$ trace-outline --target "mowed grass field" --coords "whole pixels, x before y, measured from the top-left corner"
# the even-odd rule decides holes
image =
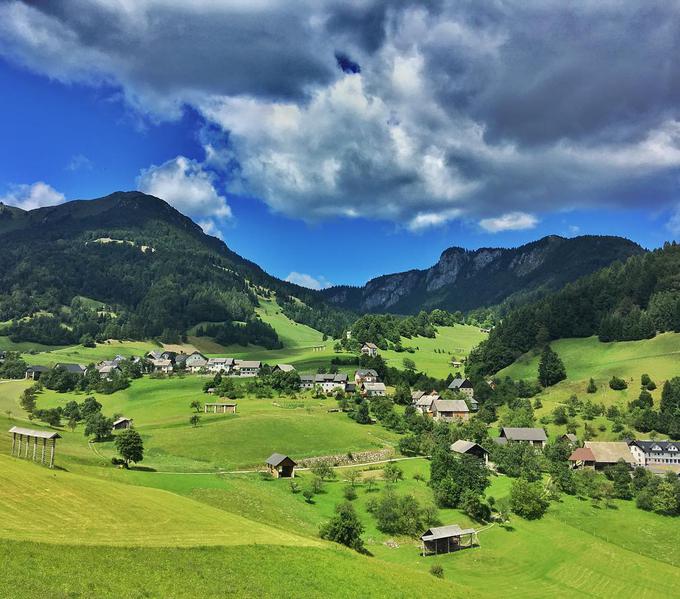
[[[328,411],[337,405],[334,399],[313,399],[306,393],[297,398],[277,397],[270,399],[247,397],[237,400],[238,410],[237,415],[201,414],[200,426],[194,427],[188,421],[193,412],[190,406],[191,401],[212,402],[212,397],[201,391],[206,377],[188,376],[162,379],[144,378],[133,381],[129,388],[111,395],[93,394],[101,404],[106,416],[121,415],[134,419],[136,428],[144,438],[146,453],[144,466],[159,470],[182,471],[210,471],[220,469],[230,470],[260,466],[272,452],[288,453],[298,459],[308,457],[382,448],[396,444],[398,436],[378,425],[358,425],[345,414]],[[26,419],[19,405],[19,394],[30,382],[16,381],[0,384],[0,422],[11,424],[6,411],[11,411],[15,419]],[[63,427],[62,454],[78,461],[88,461],[93,451],[88,447],[81,423],[73,432]],[[47,390],[38,395],[38,408],[58,407],[71,399],[81,403],[89,393],[58,393]],[[106,459],[114,454],[113,443],[97,443],[94,449]]]
[[[551,413],[556,406],[565,402],[573,395],[584,401],[588,399],[606,406],[615,405],[622,409],[640,394],[640,376],[646,372],[658,386],[652,393],[657,410],[660,399],[663,382],[680,374],[680,333],[665,333],[648,340],[624,342],[600,343],[595,337],[578,339],[564,339],[553,342],[551,346],[559,354],[565,365],[567,379],[544,391],[538,396],[543,406],[535,411],[537,418]],[[509,376],[514,379],[536,380],[540,355],[528,354],[498,373],[498,377]],[[589,423],[596,429],[597,440],[609,440],[618,437],[611,430],[611,422],[603,417],[598,417]],[[613,374],[628,381],[628,389],[620,391],[610,390],[608,383]],[[586,387],[591,376],[599,388],[595,394],[586,394]],[[549,434],[558,435],[566,431],[564,426],[548,425]],[[584,421],[578,416],[575,421],[583,428]],[[583,433],[581,428],[576,432],[579,436]],[[607,427],[604,431],[598,430],[600,426]]]
[[[401,342],[404,347],[411,347],[416,349],[415,353],[403,352],[396,352],[392,350],[380,352],[389,365],[398,368],[403,368],[403,360],[408,357],[416,363],[416,369],[434,377],[443,378],[458,371],[462,372],[463,368],[455,368],[451,366],[451,360],[463,361],[474,347],[487,337],[487,334],[480,332],[479,328],[467,325],[457,325],[453,327],[438,327],[436,338],[416,337],[409,339],[402,337]]]

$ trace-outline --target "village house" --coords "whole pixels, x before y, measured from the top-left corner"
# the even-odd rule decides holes
[[[97,371],[101,377],[110,380],[114,373],[121,373],[120,369],[117,364],[113,361],[106,361],[101,363],[96,367]]]
[[[347,382],[345,386],[345,393],[350,394],[354,394],[356,391],[357,387],[356,383],[351,382]]]
[[[272,372],[281,372],[286,373],[293,372],[296,370],[293,365],[287,364],[276,364],[272,370]]]
[[[234,374],[241,377],[254,377],[258,376],[261,368],[261,361],[234,360]]]
[[[207,363],[207,359],[204,355],[199,352],[194,352],[188,356],[185,361],[185,368],[192,373],[197,373],[201,371],[205,367]]]
[[[616,464],[621,460],[631,467],[635,465],[635,461],[627,443],[625,442],[599,442],[585,441],[584,447],[576,449],[570,456],[569,460],[573,468],[591,468],[596,470],[600,470]]]
[[[151,351],[147,353],[146,357],[150,360],[158,360],[163,359],[162,356],[163,352],[159,351]]]
[[[337,390],[341,390],[344,391],[348,380],[347,374],[341,373],[328,373],[326,374],[318,374],[314,376],[314,387],[321,389],[325,393],[330,393]]]
[[[456,420],[467,421],[470,416],[468,406],[464,400],[452,400],[436,399],[433,403],[431,408],[433,419],[439,421],[450,422]]]
[[[674,465],[680,465],[680,442],[667,441],[635,440],[628,443],[631,454],[637,465],[645,467],[651,466]]]
[[[425,394],[422,392],[414,392],[417,398],[413,404],[417,411],[424,415],[432,414],[432,408],[434,401],[439,400],[440,398],[436,391],[432,390],[429,394]],[[412,394],[412,398],[415,396]]]
[[[177,356],[177,352],[166,350],[161,353],[161,355],[160,359],[167,359],[171,361],[174,364],[176,356]]]
[[[464,379],[460,377],[456,378],[449,384],[448,389],[456,392],[460,392],[468,398],[472,399],[474,396],[474,392],[472,383],[468,379]]]
[[[378,374],[375,370],[371,369],[359,369],[355,371],[354,379],[357,386],[361,386],[364,382],[371,383],[379,382]]]
[[[362,395],[369,397],[386,396],[386,387],[384,383],[380,382],[368,383],[370,382],[364,382],[360,387]]]
[[[469,455],[483,460],[488,467],[489,461],[489,452],[483,447],[477,443],[465,440],[456,440],[450,447],[452,452],[463,455]]]
[[[298,464],[288,456],[274,452],[266,461],[266,465],[270,474],[275,478],[294,478],[295,474],[295,466]]]
[[[204,367],[206,371],[212,374],[218,374],[216,373],[226,374],[230,373],[233,368],[235,361],[233,358],[209,358],[206,363]]]
[[[176,355],[174,360],[175,366],[181,369],[185,369],[186,367],[186,361],[188,357],[188,355],[182,352]]]
[[[113,422],[112,431],[113,432],[120,430],[124,430],[132,428],[133,424],[133,419],[124,417],[121,417]]]
[[[167,359],[152,359],[151,363],[153,371],[157,373],[170,374],[173,370],[173,366],[171,360]]]
[[[566,433],[559,437],[559,440],[570,445],[574,447],[578,445],[578,439],[576,435],[572,433]]]
[[[300,389],[305,390],[310,390],[314,388],[315,378],[315,374],[304,374],[300,376]]]
[[[36,365],[32,365],[27,368],[25,376],[26,379],[38,380],[42,374],[47,373],[50,369],[45,366]]]
[[[370,357],[376,357],[378,354],[378,348],[375,344],[368,342],[370,343],[364,343],[361,349],[361,353]]]
[[[237,410],[237,404],[232,402],[213,402],[209,403],[204,403],[204,413],[212,413],[216,414],[221,413],[235,414]]]
[[[511,427],[502,427],[499,437],[493,439],[497,444],[502,445],[513,442],[519,442],[528,443],[539,448],[544,448],[547,441],[547,437],[544,429],[540,428],[535,428],[521,427],[517,428]]]

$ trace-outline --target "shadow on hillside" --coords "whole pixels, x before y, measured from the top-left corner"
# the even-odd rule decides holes
[[[150,472],[154,472],[158,471],[154,468],[145,466],[132,466],[128,468],[131,471]]]

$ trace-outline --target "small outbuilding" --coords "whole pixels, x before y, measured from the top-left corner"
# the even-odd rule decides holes
[[[266,460],[266,464],[271,475],[275,478],[294,478],[295,474],[295,466],[298,464],[288,456],[278,453],[274,453]]]
[[[14,426],[9,431],[12,436],[11,455],[28,459],[30,454],[33,461],[40,461],[43,465],[46,464],[47,456],[46,457],[48,441],[50,441],[50,445],[49,468],[53,468],[55,455],[56,439],[62,438],[57,432],[28,429]]]
[[[133,419],[124,417],[122,417],[113,422],[112,431],[114,432],[118,430],[124,430],[132,428],[133,424]]]
[[[27,368],[25,376],[26,379],[38,380],[42,375],[50,370],[48,367],[39,365],[32,365]]]
[[[237,410],[237,404],[232,402],[213,402],[209,403],[204,403],[204,413],[222,413],[235,414]]]
[[[472,547],[479,544],[476,530],[471,528],[469,529],[461,529],[459,525],[454,524],[446,526],[429,528],[421,537],[421,548],[423,556],[434,554],[449,553],[464,548]]]
[[[464,455],[469,455],[481,459],[488,465],[489,457],[489,452],[483,447],[477,443],[465,440],[456,440],[450,447],[452,452]]]

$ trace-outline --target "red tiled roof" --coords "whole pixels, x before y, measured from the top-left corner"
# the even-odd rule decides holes
[[[583,447],[584,448],[579,448],[574,451],[569,458],[569,461],[595,462],[595,457],[593,453],[589,448]]]

